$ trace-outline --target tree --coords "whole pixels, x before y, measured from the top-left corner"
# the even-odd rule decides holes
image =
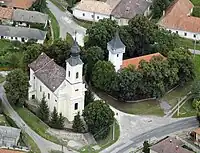
[[[83,121],[82,121],[80,117],[80,113],[78,112],[79,113],[75,116],[74,117],[73,126],[72,127],[74,132],[78,132],[81,133],[85,130],[84,127]]]
[[[101,139],[105,138],[108,134],[110,129],[110,127],[113,123],[114,121],[114,112],[110,109],[109,105],[102,101],[102,100],[98,100],[94,102],[87,105],[84,110],[83,112],[83,116],[86,123],[88,127],[88,131],[92,133],[96,139]]]
[[[116,21],[115,20],[107,19],[102,19],[97,22],[95,22],[92,26],[87,29],[86,34],[88,35],[88,39],[86,43],[85,44],[86,48],[92,47],[93,46],[97,46],[101,48],[105,51],[105,54],[103,55],[107,56],[107,42],[108,42],[113,38],[115,33],[118,26]]]
[[[199,127],[200,125],[200,100],[198,101],[196,101],[196,107],[197,115],[197,119],[199,122]]]
[[[64,116],[63,118],[62,113],[59,114],[58,125],[58,129],[63,129],[64,127]]]
[[[153,18],[160,18],[163,14],[163,10],[164,12],[169,5],[171,1],[174,1],[172,0],[154,0],[153,3],[153,8],[152,12],[153,14]]]
[[[31,7],[31,8],[28,9],[32,11],[36,11],[43,12],[44,14],[46,7],[47,9],[47,7],[46,3],[47,5],[46,0],[36,0]]]
[[[143,146],[143,153],[150,153],[150,147],[149,149],[150,146],[148,142],[149,141],[144,141]]]
[[[59,128],[58,123],[59,118],[58,115],[56,108],[54,107],[53,111],[51,115],[50,126],[53,128]]]
[[[4,86],[8,99],[10,102],[17,106],[23,106],[25,101],[27,100],[28,96],[28,87],[29,89],[28,77],[26,73],[25,73],[20,69],[15,69],[8,74],[6,78],[6,82]]]
[[[49,113],[49,108],[47,104],[47,101],[45,100],[45,96],[43,93],[43,97],[40,103],[38,111],[38,117],[43,121],[46,123],[50,122],[49,121],[49,115],[50,111]]]
[[[114,67],[112,63],[108,61],[98,61],[94,66],[92,73],[92,83],[96,88],[106,91],[110,91],[111,86],[112,82],[114,79],[116,75]]]
[[[86,106],[90,103],[94,102],[94,98],[95,99],[93,94],[89,88],[85,93],[85,98],[84,105]]]
[[[192,84],[191,93],[194,99],[199,98],[200,98],[200,81],[195,81],[193,85]]]

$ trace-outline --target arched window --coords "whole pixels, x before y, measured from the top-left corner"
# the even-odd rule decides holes
[[[79,76],[79,73],[77,71],[76,74],[76,80]]]
[[[68,77],[70,77],[70,71],[68,71]]]
[[[78,103],[75,103],[74,111],[75,110],[79,109],[78,108]]]

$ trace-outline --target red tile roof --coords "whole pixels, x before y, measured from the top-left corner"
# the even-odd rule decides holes
[[[124,68],[131,64],[132,64],[133,66],[134,64],[137,69],[140,63],[140,61],[145,60],[147,62],[148,62],[153,58],[151,57],[158,56],[165,57],[159,53],[153,53],[155,54],[151,54],[138,57],[125,60],[124,59],[121,67],[122,68]]]
[[[200,18],[196,17],[194,17],[190,16],[193,7],[194,7],[190,0],[175,0],[168,8],[164,16],[163,16],[159,22],[160,25],[166,28],[177,30],[180,30],[192,32],[200,32]]]
[[[12,18],[13,10],[13,9],[8,8],[0,7],[0,19],[11,19]]]
[[[12,150],[2,149],[0,149],[0,153],[24,153],[24,152]]]
[[[10,7],[14,7],[22,9],[27,9],[31,7],[35,0],[3,0],[6,5],[6,6]]]

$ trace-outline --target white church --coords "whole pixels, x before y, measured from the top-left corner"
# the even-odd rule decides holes
[[[40,101],[44,94],[46,98],[47,104],[52,112],[55,106],[58,112],[58,113],[62,113],[64,117],[66,117],[70,122],[73,121],[75,115],[76,115],[79,111],[81,115],[84,108],[84,101],[86,88],[82,78],[83,70],[83,63],[80,57],[80,48],[75,40],[71,50],[71,54],[70,58],[66,60],[66,70],[55,63],[53,59],[49,58],[45,53],[41,53],[41,54],[33,63],[29,64],[30,72],[30,78],[29,85],[30,83],[29,94],[29,99],[36,99]]]

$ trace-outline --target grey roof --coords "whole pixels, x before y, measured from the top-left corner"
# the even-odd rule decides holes
[[[120,18],[130,19],[134,17],[138,14],[140,15],[144,14],[145,10],[152,4],[150,1],[146,0],[121,0],[119,4],[114,8],[111,14],[112,15],[115,17]]]
[[[6,26],[0,25],[0,36],[18,37],[21,37],[31,39],[44,40],[46,36],[46,33],[48,32],[44,31],[38,29],[30,28],[20,27],[16,27]]]
[[[0,126],[0,138],[4,137],[5,135],[5,137],[18,138],[20,135],[21,130],[16,128],[5,126]]]
[[[121,40],[119,36],[119,32],[117,31],[115,34],[114,38],[109,42],[107,44],[108,46],[109,44],[112,49],[113,53],[118,53],[117,50],[118,49],[126,47],[125,46]]]
[[[65,61],[67,62],[72,66],[77,66],[75,65],[83,64],[82,60],[80,59],[80,55],[79,55],[81,50],[80,49],[76,40],[75,39],[71,49],[71,57]]]
[[[44,14],[40,12],[34,11],[30,11],[18,9],[14,10],[12,18],[12,20],[17,21],[25,22],[36,23],[40,23],[44,24],[46,23],[48,19],[48,15],[46,14]]]
[[[35,74],[38,78],[42,82],[53,92],[58,88],[65,79],[66,73],[65,69],[56,64],[53,59],[49,58],[45,53],[41,53],[40,55],[35,61],[28,65],[34,72]]]

